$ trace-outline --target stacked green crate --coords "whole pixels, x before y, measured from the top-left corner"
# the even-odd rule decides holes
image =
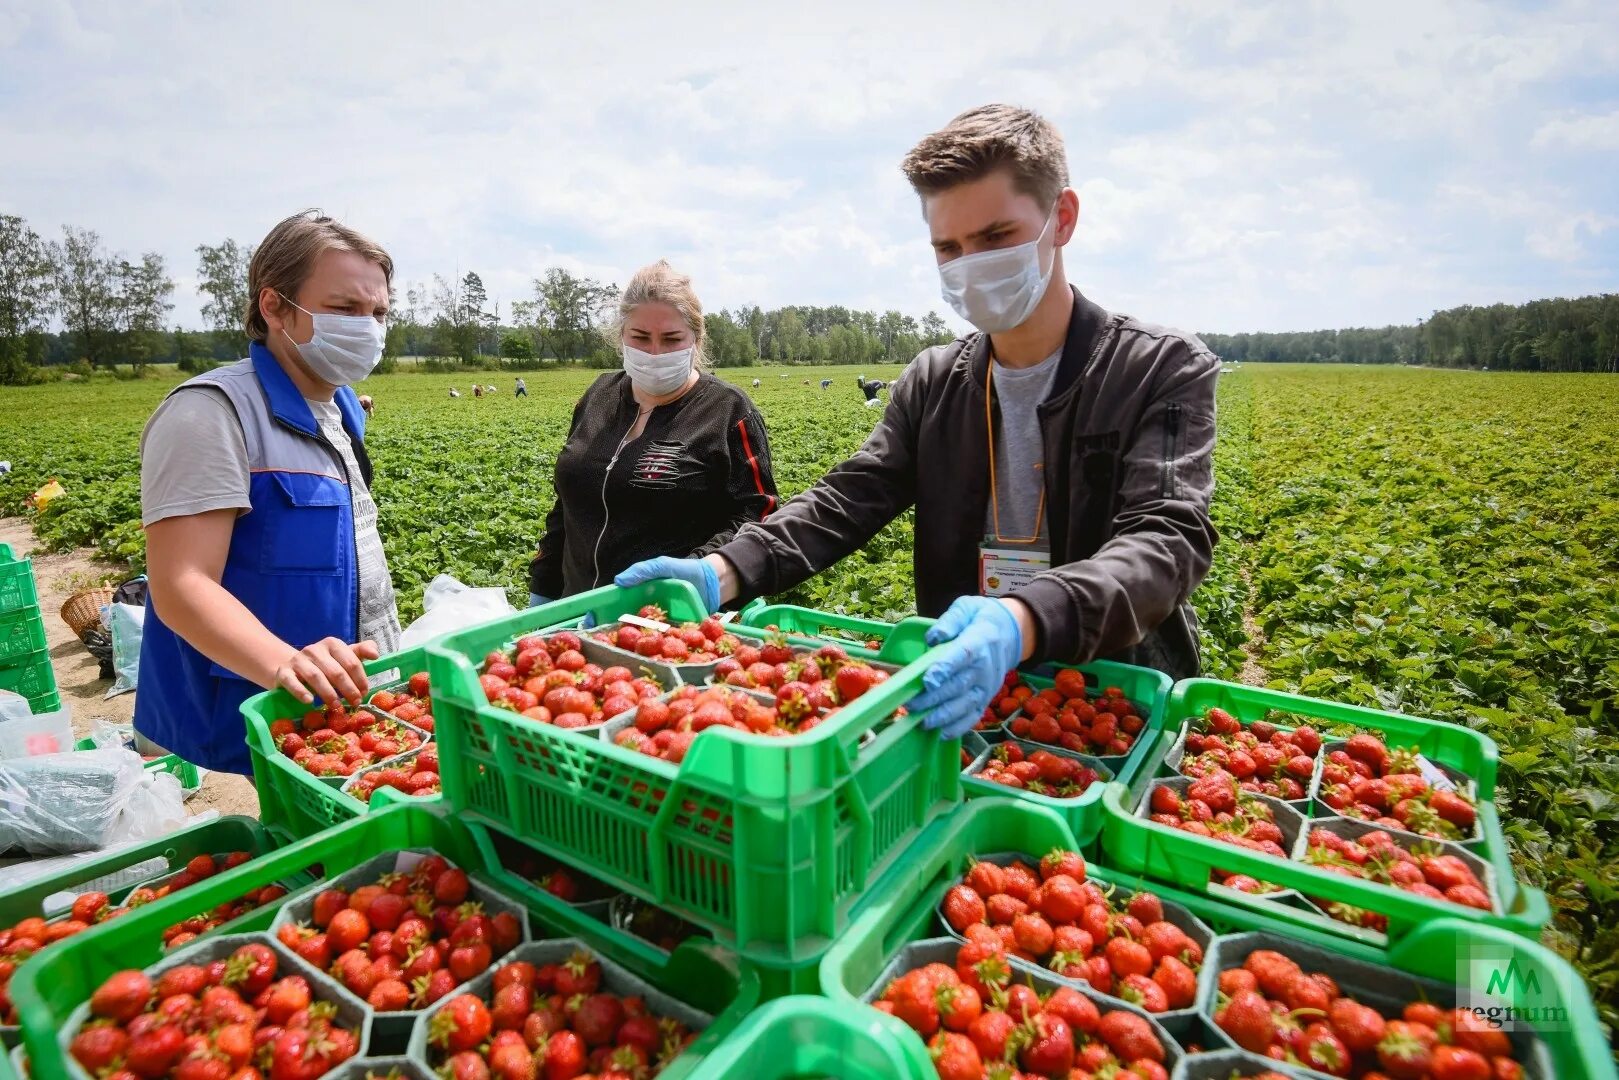
[[[61,703],[47,649],[43,618],[38,602],[37,591],[30,558],[16,558],[8,545],[0,543],[0,690],[10,690],[28,699],[32,711],[38,713],[58,709]]]

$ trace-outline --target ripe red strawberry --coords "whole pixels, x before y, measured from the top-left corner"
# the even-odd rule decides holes
[[[1062,1018],[1049,1013],[1034,1015],[1028,1029],[1028,1041],[1018,1053],[1018,1063],[1026,1071],[1046,1076],[1064,1076],[1073,1066],[1075,1051],[1073,1032]]]
[[[998,865],[984,861],[974,861],[966,876],[965,883],[971,887],[982,897],[987,897],[1004,891],[1005,885],[1004,874]]]
[[[609,1044],[626,1018],[623,1006],[619,998],[611,994],[599,993],[590,996],[581,1003],[571,1022],[572,1029],[591,1047]]]
[[[1086,879],[1086,863],[1079,853],[1058,848],[1048,852],[1040,861],[1039,869],[1042,880],[1048,880],[1057,875],[1063,875],[1072,879],[1077,883],[1083,883]]]
[[[837,669],[835,679],[838,698],[845,705],[857,699],[870,689],[876,682],[876,669],[866,665],[847,664]]]
[[[1454,825],[1465,834],[1471,833],[1476,822],[1476,810],[1473,804],[1463,796],[1455,792],[1442,790],[1437,790],[1430,795],[1428,805],[1438,816]]]
[[[1165,1051],[1148,1022],[1138,1015],[1122,1010],[1115,1010],[1102,1015],[1096,1033],[1120,1059],[1126,1062],[1134,1062],[1143,1059],[1161,1064],[1164,1060]]]
[[[1382,776],[1386,771],[1389,755],[1389,751],[1379,736],[1362,733],[1351,736],[1343,746],[1343,750],[1352,758],[1363,762],[1372,767],[1374,776]]]
[[[483,1001],[474,994],[462,994],[447,1002],[432,1018],[428,1039],[431,1044],[452,1054],[474,1049],[490,1035],[492,1028],[492,1018]]]
[[[1121,979],[1133,975],[1148,976],[1154,968],[1153,956],[1146,946],[1136,941],[1121,937],[1116,937],[1107,941],[1104,952],[1115,978]]]
[[[949,1031],[965,1033],[981,1013],[983,1005],[981,996],[973,986],[965,983],[948,983],[939,987],[935,994],[942,1027]]]
[[[1195,1000],[1197,989],[1197,974],[1192,968],[1174,956],[1167,956],[1160,960],[1152,978],[1163,990],[1168,1008],[1174,1010],[1189,1008]]]
[[[98,987],[91,997],[91,1009],[94,1015],[108,1018],[122,1022],[128,1022],[144,1011],[152,996],[153,988],[150,979],[139,971],[121,971],[111,976]]]
[[[1275,1029],[1273,1015],[1265,996],[1253,991],[1240,991],[1231,997],[1225,1007],[1215,1014],[1215,1023],[1239,1046],[1254,1053],[1264,1053],[1272,1043]]]
[[[952,1032],[940,1032],[928,1041],[928,1051],[939,1080],[982,1080],[984,1073],[984,1064],[978,1049],[974,1042],[965,1035]]]
[[[1369,1053],[1375,1050],[1385,1033],[1386,1022],[1379,1012],[1350,998],[1338,997],[1331,1005],[1328,1012],[1328,1019],[1332,1027],[1349,1051],[1353,1053]]]
[[[1162,902],[1157,896],[1150,892],[1142,891],[1132,895],[1127,905],[1127,911],[1144,925],[1150,925],[1162,921],[1164,917]]]
[[[1434,1043],[1430,1035],[1431,1029],[1404,1021],[1389,1021],[1386,1025],[1386,1033],[1377,1046],[1377,1057],[1382,1069],[1397,1080],[1418,1080],[1429,1072],[1432,1061]]]
[[[950,889],[945,896],[942,906],[944,916],[948,924],[959,933],[964,933],[967,927],[975,923],[983,922],[989,917],[984,900],[969,885],[959,884]]]
[[[985,1011],[970,1025],[967,1033],[984,1061],[999,1061],[1004,1058],[1008,1044],[1017,1029],[1017,1023],[1004,1011]]]

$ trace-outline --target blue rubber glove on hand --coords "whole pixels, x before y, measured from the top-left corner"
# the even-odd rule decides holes
[[[908,704],[911,710],[924,714],[921,725],[928,730],[939,730],[942,738],[958,738],[973,728],[1000,688],[1006,676],[1023,658],[1022,634],[1015,617],[1005,605],[994,599],[972,596],[958,598],[927,633],[925,639],[929,647],[949,643],[940,659],[923,676],[923,691]]]
[[[721,606],[720,586],[717,573],[705,560],[658,557],[634,564],[615,577],[614,584],[622,588],[659,580],[677,580],[689,583],[697,590],[707,613],[712,614]]]

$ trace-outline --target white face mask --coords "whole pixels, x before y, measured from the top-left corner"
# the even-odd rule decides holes
[[[300,344],[283,331],[313,373],[323,381],[336,386],[345,386],[365,379],[377,365],[383,352],[386,330],[384,324],[372,316],[309,312],[287,299],[289,304],[310,316],[313,324],[313,336],[309,342]]]
[[[682,388],[689,378],[693,365],[694,347],[658,354],[646,353],[625,343],[623,347],[623,366],[635,386],[649,396],[658,397],[668,395]]]
[[[961,317],[985,333],[999,333],[1013,329],[1029,318],[1044,295],[1054,264],[1054,248],[1051,261],[1042,269],[1039,248],[1055,218],[1055,206],[1036,240],[1012,247],[961,256],[940,266],[941,295]]]

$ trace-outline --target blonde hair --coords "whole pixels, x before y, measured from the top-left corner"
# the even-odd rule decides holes
[[[270,288],[286,300],[292,300],[310,275],[318,258],[329,250],[352,251],[381,267],[390,286],[393,275],[393,260],[379,244],[314,208],[288,217],[277,224],[255,250],[248,271],[248,302],[244,317],[244,328],[249,338],[262,343],[268,339],[269,329],[260,308],[259,299],[263,289]]]
[[[1050,207],[1070,181],[1062,136],[1050,122],[1028,109],[993,103],[963,112],[942,129],[926,136],[903,158],[901,168],[917,193],[924,196],[979,179],[1002,167],[1008,169],[1015,189],[1036,199],[1044,209]]]
[[[692,285],[690,276],[677,271],[665,260],[661,259],[636,271],[621,294],[617,317],[607,329],[611,346],[620,350],[625,323],[635,308],[647,303],[663,303],[676,310],[693,334],[694,342],[693,363],[701,367],[705,361],[707,335],[702,305]]]

